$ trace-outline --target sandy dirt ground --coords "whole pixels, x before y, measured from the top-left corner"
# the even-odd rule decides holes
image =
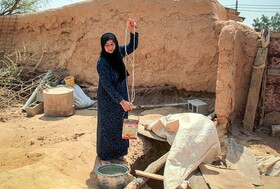
[[[94,170],[100,163],[96,156],[96,141],[97,111],[88,109],[76,110],[74,115],[69,117],[47,117],[42,114],[37,115],[33,117],[27,117],[26,114],[21,112],[21,108],[10,108],[12,109],[1,110],[0,117],[0,189],[50,189],[60,189],[64,188],[71,189],[94,189],[98,188],[96,175]],[[135,118],[135,116],[139,116],[140,121],[147,123],[151,122],[165,115],[186,111],[181,108],[172,108],[161,108],[150,110],[135,114],[131,113],[130,117]],[[146,147],[141,140],[135,140],[130,143],[129,155],[126,158],[128,167],[134,163],[136,159],[142,156]],[[279,155],[279,149],[273,149],[267,142],[269,140],[249,145],[249,147],[260,154],[272,154]],[[133,179],[130,176],[129,180]],[[269,142],[275,142],[276,140]]]
[[[27,117],[26,114],[21,112],[21,108],[14,108],[1,111],[0,118],[0,188],[7,189],[39,189],[50,188],[55,189],[70,188],[97,188],[97,178],[94,170],[100,163],[96,156],[96,141],[97,111],[88,109],[76,110],[74,115],[69,117],[47,117],[42,114],[37,115],[33,117]],[[130,145],[129,154],[126,158],[128,167],[139,157],[143,155],[145,147],[141,140],[133,140]],[[168,113],[175,112],[166,110],[159,114],[148,113],[140,118],[147,122],[155,120]]]

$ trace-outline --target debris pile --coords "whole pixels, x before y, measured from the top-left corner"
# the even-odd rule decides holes
[[[25,66],[23,68],[22,64],[26,61],[27,57],[25,54],[17,50],[13,52],[6,52],[0,60],[0,109],[6,108],[10,106],[16,106],[22,102],[28,99],[28,97],[40,82],[44,74],[42,73],[31,71],[31,67]]]

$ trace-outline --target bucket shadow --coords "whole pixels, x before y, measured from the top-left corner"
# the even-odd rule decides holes
[[[99,188],[98,184],[97,175],[95,171],[100,165],[101,167],[101,163],[98,157],[96,157],[95,160],[93,167],[93,169],[90,173],[89,178],[86,182],[87,188],[90,189],[97,189]]]

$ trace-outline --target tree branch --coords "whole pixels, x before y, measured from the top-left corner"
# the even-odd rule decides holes
[[[9,15],[12,14],[13,11],[17,9],[17,6],[21,0],[15,0],[15,2],[13,6],[11,8],[8,13]]]

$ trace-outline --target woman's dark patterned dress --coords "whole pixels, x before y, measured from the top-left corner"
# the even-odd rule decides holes
[[[118,158],[122,156],[127,155],[128,151],[129,144],[129,140],[122,140],[122,127],[123,119],[128,117],[128,113],[124,111],[121,105],[119,104],[122,99],[128,100],[127,87],[126,80],[119,81],[119,76],[117,71],[110,66],[106,59],[100,57],[97,63],[97,71],[99,75],[99,83],[97,96],[98,112],[97,139],[97,154],[101,160],[110,160]],[[138,33],[134,34],[130,33],[130,42],[126,45],[127,53],[129,54],[133,52],[134,37],[135,39],[135,49],[138,45]],[[120,46],[120,51],[123,58],[125,55],[125,46]]]

